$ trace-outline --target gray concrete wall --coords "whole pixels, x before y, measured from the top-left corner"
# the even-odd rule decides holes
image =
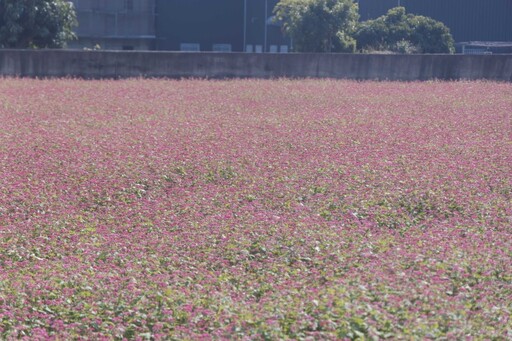
[[[0,75],[9,76],[34,77],[124,78],[129,77],[159,77],[180,78],[189,77],[212,78],[264,78],[283,77],[342,78],[362,80],[403,80],[407,81],[437,79],[449,80],[456,79],[466,79],[470,80],[483,79],[512,82],[512,55],[373,55],[351,54],[258,54],[236,53],[187,53],[165,52],[113,51],[47,50],[0,50]]]

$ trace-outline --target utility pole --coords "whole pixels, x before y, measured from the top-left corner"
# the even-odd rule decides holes
[[[267,16],[268,4],[268,0],[265,0],[265,7],[264,24],[264,41],[263,52],[267,52]]]
[[[246,42],[247,34],[247,0],[244,0],[244,18],[243,37],[243,44],[242,51],[245,52],[246,52],[247,40]]]

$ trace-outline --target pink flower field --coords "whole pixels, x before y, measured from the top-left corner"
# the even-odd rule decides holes
[[[324,80],[129,80],[115,81],[2,79],[0,83],[0,339],[55,340],[158,339],[402,339],[512,339],[512,84],[485,82],[363,82]]]

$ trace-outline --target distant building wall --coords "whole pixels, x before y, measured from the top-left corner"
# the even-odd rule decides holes
[[[94,48],[97,44],[101,49],[126,50],[153,50],[155,47],[155,0],[73,0],[79,24],[76,30],[78,40],[70,43],[69,48]]]
[[[243,51],[256,52],[287,52],[290,48],[289,39],[285,38],[280,26],[272,21],[272,11],[278,0],[157,0],[156,5],[157,16],[156,20],[157,50],[178,51],[182,50],[195,51],[228,51],[239,52]]]
[[[398,0],[377,0],[379,1],[371,0],[354,0],[354,2],[358,3],[360,17],[360,21],[364,21],[374,19],[387,13],[388,10],[398,5]]]
[[[210,0],[157,0],[157,7],[158,16],[156,21],[157,41],[157,49],[177,51],[184,49],[193,49],[194,43],[198,51],[213,51],[213,44],[230,44],[233,51],[241,51],[243,41],[243,2],[239,0],[224,0],[220,1]],[[188,47],[181,46],[188,43]]]
[[[186,49],[204,51],[218,51],[279,52],[292,51],[292,43],[283,33],[281,27],[272,21],[273,9],[279,0],[73,0],[80,25],[76,30],[79,39],[69,44],[71,48],[93,48],[97,45],[103,49],[167,50],[176,51]],[[456,42],[479,41],[512,41],[512,0],[355,0],[359,5],[359,12],[362,20],[372,19],[385,14],[390,9],[400,4],[410,13],[429,16],[444,23],[449,27]]]
[[[364,80],[403,80],[407,81],[437,79],[483,79],[512,82],[512,55],[388,55],[338,54],[295,54],[202,53],[152,52],[124,51],[84,51],[62,50],[0,50],[0,76],[49,77],[120,78],[131,77],[163,77],[176,78],[189,77],[212,78],[240,77],[245,78],[272,78],[281,77],[302,78],[306,77],[325,78],[342,78]]]
[[[281,53],[291,51],[292,47],[289,38],[285,37],[284,33],[280,24],[274,21],[273,10],[275,6],[279,1],[277,0],[246,0],[245,26],[246,28],[245,51],[252,52],[266,52],[279,52]]]

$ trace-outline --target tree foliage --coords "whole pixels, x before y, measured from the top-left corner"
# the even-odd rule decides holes
[[[0,0],[0,47],[7,48],[55,48],[64,47],[68,41],[76,37],[72,29],[77,25],[76,15],[72,3],[64,0]]]
[[[401,7],[396,7],[388,11],[387,14],[376,19],[367,21],[360,23],[355,36],[359,50],[384,50],[403,53],[454,53],[454,41],[450,33],[449,28],[440,22],[428,17],[406,14],[405,8]]]
[[[294,50],[300,52],[355,52],[356,43],[352,36],[357,26],[358,16],[358,6],[351,0],[281,0],[274,9],[277,20],[282,21],[285,32],[292,38],[294,46]]]

